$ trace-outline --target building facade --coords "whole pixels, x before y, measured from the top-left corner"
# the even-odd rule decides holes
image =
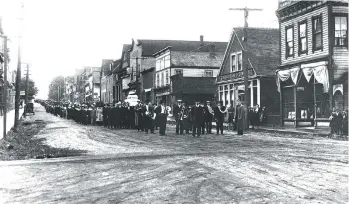
[[[85,102],[90,102],[99,101],[100,99],[100,89],[101,75],[100,77],[101,71],[101,67],[85,67],[85,69],[84,78],[86,79],[85,82],[84,91],[85,89]]]
[[[279,112],[279,101],[277,100],[279,96],[275,82],[275,72],[280,61],[279,48],[279,29],[263,28],[246,28],[247,38],[246,45],[243,46],[244,28],[234,28],[229,41],[219,73],[216,79],[218,101],[223,101],[224,105],[236,106],[237,99],[251,106],[259,105],[262,107],[266,107],[268,114],[268,122],[273,123],[280,117]],[[249,84],[248,90],[250,102],[245,101],[244,68],[248,68],[248,78]],[[243,55],[247,55],[245,57],[246,61],[243,63]]]
[[[215,93],[214,89],[209,89],[201,90],[207,86],[214,87],[214,80],[218,73],[224,54],[223,50],[228,43],[216,43],[221,47],[220,52],[215,52],[215,43],[214,43],[210,43],[199,47],[203,47],[206,49],[180,50],[173,50],[171,46],[167,47],[153,55],[156,57],[155,78],[154,89],[156,101],[163,100],[168,105],[174,104],[178,99],[185,100],[189,103],[194,96],[203,102],[207,99],[213,100],[212,99]],[[206,78],[213,83],[212,84],[200,83],[195,83],[198,78]],[[184,83],[187,78],[193,81],[194,87],[185,87],[180,85],[181,83],[190,85],[188,83]],[[180,77],[171,77],[176,75],[180,75]]]
[[[348,5],[347,1],[286,1],[284,0],[279,2],[279,8],[277,12],[281,34],[280,41],[281,64],[277,73],[277,82],[280,93],[282,124],[286,125],[299,126],[328,126],[329,122],[329,118],[333,108],[337,108],[342,111],[348,108]]]

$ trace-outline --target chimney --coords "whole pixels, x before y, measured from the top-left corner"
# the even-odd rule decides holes
[[[204,36],[202,35],[200,35],[200,46],[204,46]]]
[[[215,46],[216,45],[212,44],[210,46],[210,56],[214,56],[215,54]]]

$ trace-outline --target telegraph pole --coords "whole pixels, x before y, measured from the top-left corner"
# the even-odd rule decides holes
[[[248,40],[247,36],[248,20],[249,11],[262,11],[263,9],[250,8],[244,7],[246,8],[231,8],[228,10],[239,11],[244,11],[244,36],[242,39],[243,48],[242,53],[242,59],[243,71],[244,81],[245,93],[244,95],[246,108],[248,108],[250,105],[250,93],[248,87],[249,89],[248,72],[248,66],[249,62],[248,61],[248,57],[247,44]],[[246,121],[246,127],[248,130],[248,121],[247,112],[249,111],[246,111],[246,117],[245,115]]]
[[[8,61],[7,44],[7,36],[3,36],[4,42],[4,77],[3,94],[3,111],[4,115],[3,118],[3,137],[5,140],[6,136],[6,132],[7,133],[6,129],[7,117],[7,67]]]
[[[15,93],[15,115],[14,130],[16,133],[18,129],[19,119],[19,114],[20,96],[20,87],[19,87],[21,79],[21,49],[19,45],[18,52],[18,58],[17,71],[16,76]]]
[[[18,131],[19,119],[19,114],[20,96],[20,89],[21,73],[21,33],[23,17],[23,9],[24,5],[22,1],[21,6],[21,18],[19,19],[21,23],[20,24],[19,40],[18,53],[18,60],[16,77],[15,92],[15,109],[14,128],[14,132],[16,132]]]
[[[25,98],[25,104],[29,103],[28,102],[28,97],[29,83],[29,64],[27,64],[26,77],[26,83]]]
[[[140,85],[138,84],[139,82],[140,74],[140,70],[138,62],[139,59],[144,60],[142,59],[147,59],[147,57],[136,57],[131,59],[136,59],[136,95],[139,95],[140,98]]]

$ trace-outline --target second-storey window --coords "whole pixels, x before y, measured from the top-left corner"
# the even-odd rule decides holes
[[[204,73],[204,77],[213,77],[213,71],[211,70],[205,70]]]
[[[158,72],[156,76],[157,80],[157,83],[156,84],[158,88],[160,85],[160,79],[159,74]]]
[[[168,71],[166,71],[166,84],[169,84],[169,78]]]
[[[313,51],[319,50],[322,49],[322,21],[321,16],[318,16],[313,18]]]
[[[232,72],[236,71],[236,55],[232,55],[231,58],[231,70]]]
[[[164,83],[164,72],[161,72],[161,86],[162,86],[166,85]]]
[[[237,70],[240,71],[242,70],[242,54],[240,53],[238,54],[237,55]]]
[[[336,16],[335,19],[335,46],[341,47],[342,46],[346,46],[347,44],[347,39],[348,41],[347,35],[348,31],[347,26],[348,25],[347,18],[346,16]]]
[[[306,22],[303,22],[299,24],[299,29],[298,27],[299,33],[299,54],[303,54],[307,52],[307,26]]]
[[[294,40],[293,33],[293,27],[290,27],[286,28],[286,57],[292,57],[294,54],[294,47],[293,38]]]
[[[242,54],[240,53],[236,54],[232,54],[231,57],[231,72],[240,71],[242,70]]]

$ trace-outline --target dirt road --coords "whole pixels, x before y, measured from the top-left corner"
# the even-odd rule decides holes
[[[37,114],[30,119],[43,119],[49,123],[36,137],[45,138],[48,145],[56,147],[87,150],[86,155],[78,157],[36,160],[0,162],[0,202],[7,203],[348,203],[348,142],[310,136],[302,136],[294,139],[294,135],[249,132],[242,136],[227,134],[223,136],[207,135],[195,139],[189,136],[176,136],[172,127],[166,136],[140,133],[133,130],[110,130],[103,127],[82,126],[70,121],[46,114],[41,107],[37,107]]]

